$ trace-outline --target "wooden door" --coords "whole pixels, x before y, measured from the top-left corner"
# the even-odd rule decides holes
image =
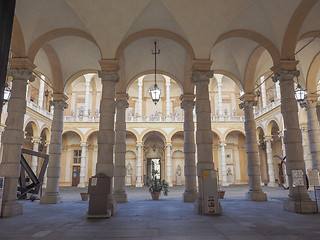
[[[72,179],[72,186],[77,186],[79,184],[80,180],[80,166],[73,166]]]

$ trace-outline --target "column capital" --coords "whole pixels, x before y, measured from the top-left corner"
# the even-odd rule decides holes
[[[91,80],[94,75],[93,73],[88,73],[90,74],[86,74],[84,75],[86,82],[86,86],[88,83],[89,85]]]
[[[290,81],[295,77],[299,77],[300,75],[300,71],[298,70],[279,70],[272,78],[273,82],[282,81]]]
[[[316,108],[318,100],[318,98],[320,95],[315,93],[308,93],[305,98],[301,103],[300,101],[300,107],[303,108],[304,108],[304,107],[308,109],[309,108]]]
[[[8,70],[8,75],[12,76],[14,80],[20,80],[33,82],[35,80],[35,76],[28,70],[21,68],[12,68]]]
[[[11,70],[12,69],[24,69],[30,72],[31,73],[37,67],[27,58],[10,58],[9,61]]]
[[[182,101],[181,103],[181,107],[182,109],[189,108],[194,108],[195,104],[194,98],[195,100],[195,95],[193,94],[181,94],[180,99]]]
[[[164,77],[166,81],[166,85],[169,86],[167,85],[171,86],[170,85],[171,78],[167,76],[164,75]]]
[[[198,60],[193,60],[192,71],[210,71],[211,69],[211,67],[213,62],[212,60],[204,59],[196,59]]]
[[[88,145],[87,141],[81,141],[80,144],[81,147],[87,147],[89,144]]]
[[[48,141],[45,141],[45,146],[51,145],[50,144],[50,140],[46,140]]]
[[[170,141],[166,142],[166,147],[172,147],[172,143],[173,142]]]
[[[141,141],[137,141],[136,144],[137,147],[143,147],[143,142]]]
[[[100,77],[103,83],[103,81],[119,82],[119,76],[118,71],[110,71],[102,70],[98,72],[99,79]]]
[[[209,70],[195,70],[193,71],[192,72],[191,81],[194,85],[195,84],[199,82],[206,82],[208,85],[211,77],[212,79],[213,75],[213,71]]]
[[[221,141],[219,144],[220,147],[226,147],[226,145],[227,145],[225,141]]]
[[[32,143],[37,144],[39,144],[41,142],[41,138],[33,137],[32,139]]]
[[[115,108],[118,109],[124,109],[129,107],[129,104],[127,100],[116,100],[115,104]]]
[[[264,141],[267,142],[272,142],[273,140],[273,136],[264,136]]]
[[[239,104],[239,108],[242,109],[250,105],[251,103],[253,106],[257,106],[256,94],[252,93],[247,93],[243,94],[240,98],[240,100],[243,102]]]
[[[51,100],[50,102],[50,106],[53,106],[54,108],[55,109],[60,107],[62,109],[60,110],[66,109],[68,108],[68,104],[64,101],[66,100],[59,99],[59,100],[57,99],[55,100]]]

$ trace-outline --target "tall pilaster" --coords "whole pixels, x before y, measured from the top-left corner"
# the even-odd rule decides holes
[[[281,100],[281,93],[280,88],[280,84],[278,81],[275,83],[276,91],[276,96],[278,100]]]
[[[171,107],[170,90],[170,81],[171,81],[170,77],[164,76],[166,80],[166,121],[170,122],[171,121],[172,113]]]
[[[272,136],[265,136],[266,150],[267,159],[268,171],[269,179],[268,186],[271,187],[277,187],[278,185],[275,180],[274,162],[273,160],[272,143]]]
[[[47,167],[44,175],[42,187],[45,188],[47,187]],[[45,143],[46,147],[46,154],[47,154],[49,155],[50,141],[46,141]]]
[[[296,69],[297,61],[282,60],[276,68],[272,69],[275,73],[274,81],[280,81],[281,99],[281,111],[284,122],[284,141],[287,155],[286,162],[287,173],[289,178],[289,199],[284,202],[284,209],[289,211],[301,213],[306,213],[317,212],[316,205],[310,198],[307,192],[305,181],[303,186],[294,186],[293,181],[292,170],[301,170],[305,175],[305,164],[303,159],[302,140],[301,132],[299,128],[298,111],[297,102],[295,98],[294,85],[294,77],[298,77],[300,73]]]
[[[142,121],[142,102],[143,90],[142,92],[143,88],[143,77],[139,77],[138,80],[138,121]]]
[[[142,173],[142,151],[143,143],[141,142],[137,142],[137,164],[136,168],[137,166],[136,183],[136,187],[141,187],[143,186]]]
[[[80,171],[80,181],[77,187],[80,188],[84,188],[86,187],[85,182],[86,163],[87,161],[87,149],[88,145],[87,142],[81,142],[80,145],[82,148],[81,154]]]
[[[126,109],[129,105],[127,100],[129,96],[126,94],[116,94],[116,110],[117,108],[116,114],[115,137],[115,161],[114,184],[114,189],[113,193],[114,199],[117,203],[122,203],[127,202],[127,195],[125,189],[125,184],[126,168],[125,164],[126,146],[126,128],[125,115]]]
[[[8,115],[6,121],[6,128],[3,134],[3,156],[0,168],[0,175],[6,178],[5,179],[3,192],[2,215],[4,217],[8,217],[22,214],[23,206],[17,202],[17,185],[20,174],[20,166],[21,150],[24,140],[24,132],[23,130],[24,116],[26,112],[26,104],[25,95],[27,82],[28,80],[33,81],[34,77],[31,72],[35,66],[25,58],[23,64],[28,66],[21,68],[10,69],[9,73],[13,78],[11,97],[8,104]]]
[[[195,152],[194,130],[193,111],[195,104],[195,100],[194,102],[195,94],[184,94],[179,98],[182,100],[181,107],[184,111],[184,156],[185,162],[184,166],[185,184],[185,191],[183,197],[184,202],[192,202],[196,201],[197,196],[196,181],[196,175]]]
[[[166,166],[167,180],[169,187],[172,187],[173,186],[172,179],[172,168],[171,153],[171,149],[172,145],[171,142],[167,142],[166,145]]]
[[[34,173],[37,175],[38,158],[37,156],[36,156],[32,156],[31,165],[31,167]],[[33,151],[38,152],[39,148],[40,140],[39,138],[34,138],[32,139],[33,145]]]
[[[38,106],[41,108],[43,108],[43,104],[44,92],[44,84],[45,76],[41,75],[40,86],[39,91],[38,102]]]
[[[258,148],[256,132],[256,124],[254,119],[253,108],[257,103],[255,99],[256,95],[254,94],[243,94],[241,97],[242,103],[238,106],[244,109],[245,121],[246,144],[246,148],[248,165],[247,170],[248,168],[249,184],[249,190],[247,194],[246,193],[246,198],[252,201],[267,201],[267,196],[262,190],[261,186],[261,182],[260,163],[258,157]]]
[[[213,72],[210,70],[212,62],[204,60],[198,60],[194,62],[192,71],[191,82],[196,85],[196,104],[197,126],[196,136],[197,148],[198,162],[197,166],[198,186],[198,198],[195,204],[195,211],[199,214],[204,214],[203,197],[203,190],[204,192],[202,181],[202,170],[209,170],[214,171],[214,167],[212,147],[213,141],[213,134],[211,128],[211,116],[209,95],[208,86],[210,80],[213,76]]]
[[[114,125],[115,105],[115,86],[119,79],[118,70],[118,66],[117,61],[109,60],[101,60],[100,63],[101,67],[106,70],[99,71],[99,76],[102,81],[102,95],[100,105],[100,117],[98,137],[98,157],[97,161],[96,170],[97,174],[102,173],[111,178],[110,189],[111,194],[109,194],[107,202],[107,209],[111,211],[113,216],[116,212],[116,205],[113,199],[113,188],[114,174],[113,151],[115,139]]]
[[[222,181],[222,186],[227,186],[229,185],[227,181],[227,170],[226,161],[225,150],[226,144],[225,142],[221,142],[220,144],[220,148],[221,164]]]
[[[45,194],[41,197],[40,202],[42,204],[54,204],[58,203],[62,201],[59,191],[60,164],[62,149],[62,143],[63,121],[63,112],[69,105],[65,102],[68,98],[64,94],[58,93],[53,94],[53,99],[50,103],[54,108],[53,119],[51,125],[51,134],[49,154],[49,164],[47,170],[47,186]]]

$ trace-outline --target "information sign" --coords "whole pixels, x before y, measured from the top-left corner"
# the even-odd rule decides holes
[[[304,180],[304,174],[302,170],[292,170],[292,174],[293,186],[294,187],[304,186],[305,185]]]
[[[308,170],[308,175],[309,185],[312,186],[320,186],[319,171],[320,170]]]

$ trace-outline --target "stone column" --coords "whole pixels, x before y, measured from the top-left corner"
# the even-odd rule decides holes
[[[227,170],[226,163],[225,150],[226,144],[225,142],[221,142],[220,145],[220,150],[221,162],[222,184],[220,185],[224,186],[228,186],[229,185],[227,181]]]
[[[11,97],[8,104],[8,115],[6,121],[6,128],[3,134],[3,155],[0,167],[0,176],[5,177],[3,193],[2,214],[3,217],[8,217],[22,214],[23,208],[22,204],[17,202],[17,185],[20,174],[20,166],[21,150],[24,140],[24,132],[23,130],[24,118],[26,111],[26,102],[24,93],[25,93],[28,80],[33,81],[34,77],[31,72],[33,68],[28,70],[24,69],[9,69],[9,75],[13,76],[13,81],[11,93]],[[32,63],[25,61],[29,64]]]
[[[202,170],[207,169],[214,171],[214,166],[212,149],[213,141],[213,134],[211,128],[211,121],[210,104],[208,86],[210,80],[213,76],[213,72],[209,70],[211,66],[212,62],[210,61],[201,62],[203,63],[197,62],[194,63],[191,79],[192,83],[196,85],[196,103],[197,125],[196,139],[197,145],[198,164],[197,165],[198,187],[198,198],[195,204],[195,211],[199,214],[204,214],[203,197],[203,190],[204,192],[202,181]]]
[[[90,83],[92,78],[94,74],[88,74],[84,75],[86,81],[85,84],[85,104],[84,113],[85,121],[88,121],[90,105],[89,103],[90,101],[89,94],[90,96]]]
[[[31,167],[33,171],[35,174],[36,176],[37,174],[38,158],[37,156],[32,156]],[[39,148],[40,140],[39,138],[33,138],[32,143],[33,141],[33,151],[38,152]]]
[[[222,94],[221,90],[222,84],[222,76],[224,75],[216,75],[217,82],[218,96],[218,115],[219,117],[223,116],[222,101]]]
[[[62,143],[63,121],[63,112],[68,106],[66,103],[67,97],[63,94],[55,93],[57,94],[53,94],[53,101],[49,103],[54,107],[54,111],[53,120],[51,126],[51,134],[49,156],[49,163],[47,171],[47,186],[45,194],[41,197],[40,202],[42,204],[55,204],[63,201],[62,200],[59,191],[60,164],[62,149]]]
[[[306,107],[307,115],[307,119],[308,119],[307,123],[309,138],[310,146],[310,150],[312,158],[312,169],[316,169],[320,170],[320,129],[319,122],[317,116],[316,108],[317,104],[318,94],[308,94],[306,98],[306,101],[302,105]]]
[[[42,187],[45,188],[47,187],[47,167],[44,175],[43,182],[43,183]],[[47,147],[46,150],[46,154],[48,154],[49,156],[50,141],[46,141],[46,143],[45,143]],[[48,165],[47,166],[48,168]]]
[[[114,184],[114,192],[113,190],[114,200],[118,203],[123,203],[127,202],[127,195],[125,191],[125,184],[126,168],[125,164],[126,150],[126,126],[125,117],[126,109],[129,105],[127,100],[129,96],[126,94],[116,94],[116,106],[117,112],[116,110],[115,140],[115,161]]]
[[[139,77],[138,80],[138,107],[138,121],[142,122],[142,99],[143,91],[142,93],[143,83],[143,77]]]
[[[266,94],[265,81],[264,83],[265,77],[263,76],[260,78],[262,83],[261,85],[261,89],[262,103],[262,108],[266,108],[267,104]]]
[[[172,145],[171,142],[167,142],[166,145],[166,168],[167,176],[167,180],[169,187],[172,187],[173,186],[172,181],[172,171],[171,154],[171,149]]]
[[[184,202],[192,202],[196,201],[197,197],[196,178],[195,149],[194,130],[193,111],[195,104],[194,100],[195,96],[194,94],[184,94],[179,98],[182,100],[181,107],[184,111],[184,158],[185,162],[184,166],[185,184],[185,190],[183,196]]]
[[[85,182],[85,175],[86,167],[87,153],[87,149],[88,145],[87,142],[81,142],[80,145],[82,148],[81,154],[80,171],[80,181],[77,187],[80,188],[84,188],[86,187]]]
[[[44,84],[45,76],[41,75],[40,86],[39,91],[38,102],[38,106],[41,108],[39,109],[43,108],[43,104],[44,90]]]
[[[277,187],[278,185],[275,181],[274,160],[273,162],[272,142],[272,136],[265,136],[266,149],[267,159],[268,169],[269,181],[268,186],[271,187]]]
[[[111,178],[110,191],[112,194],[113,190],[113,180],[114,174],[113,151],[115,139],[114,125],[115,105],[115,86],[119,79],[118,70],[115,63],[110,63],[111,69],[113,70],[101,71],[99,72],[99,76],[102,81],[102,96],[100,104],[100,119],[98,137],[98,157],[97,161],[96,170],[97,174],[102,173]],[[116,212],[116,205],[113,199],[113,195],[109,194],[107,205],[107,209],[110,210],[113,216]],[[101,65],[104,66],[101,60]]]
[[[171,121],[172,114],[171,107],[170,90],[170,77],[164,76],[166,80],[166,121],[169,122]]]
[[[293,186],[293,181],[292,170],[301,170],[305,175],[305,164],[303,159],[302,140],[301,132],[299,128],[298,111],[297,102],[295,98],[294,85],[294,77],[298,77],[300,73],[296,69],[297,62],[295,61],[282,60],[277,68],[272,69],[275,73],[274,81],[280,81],[281,99],[281,112],[283,116],[284,124],[284,141],[287,155],[286,162],[287,172],[289,179],[289,199],[284,202],[284,210],[300,213],[306,213],[317,212],[316,203],[311,200],[307,192],[306,184],[304,182],[304,186]]]
[[[249,191],[246,195],[246,198],[252,201],[267,201],[267,196],[262,190],[261,186],[261,182],[260,163],[258,157],[258,148],[256,132],[256,124],[254,118],[253,112],[253,108],[257,103],[255,100],[256,94],[243,94],[240,99],[243,101],[239,106],[239,107],[244,109],[245,121],[246,144],[246,148],[248,165],[249,187]]]
[[[303,126],[301,128],[302,138],[303,156],[305,163],[306,170],[311,169],[312,169],[312,159],[310,151],[309,136],[307,127]]]
[[[136,187],[141,187],[143,186],[142,173],[142,151],[143,143],[141,142],[137,142],[137,163],[136,170],[137,168],[136,179]]]

